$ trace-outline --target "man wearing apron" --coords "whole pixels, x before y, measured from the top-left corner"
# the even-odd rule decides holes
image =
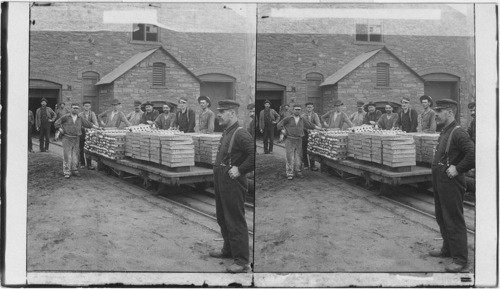
[[[215,251],[209,253],[210,257],[233,259],[233,264],[228,267],[227,271],[233,273],[243,273],[249,271],[249,237],[247,225],[245,217],[245,195],[247,191],[247,183],[246,174],[254,170],[254,163],[255,159],[254,150],[254,140],[248,131],[239,126],[238,119],[238,113],[239,103],[232,100],[223,100],[218,103],[219,105],[217,117],[220,125],[224,128],[213,170],[214,170],[214,180],[217,221],[220,227],[224,242],[222,249]]]

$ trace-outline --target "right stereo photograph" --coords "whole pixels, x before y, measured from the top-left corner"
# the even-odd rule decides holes
[[[277,273],[455,273],[473,277],[475,270],[475,29],[474,4],[258,4],[256,80],[256,171],[254,272]]]

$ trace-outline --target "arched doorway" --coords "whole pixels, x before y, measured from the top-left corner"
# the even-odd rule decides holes
[[[257,117],[259,117],[260,113],[264,108],[264,101],[268,99],[271,103],[271,107],[279,113],[280,106],[284,104],[285,100],[284,101],[286,88],[285,86],[269,82],[258,81],[256,86],[256,90],[255,109]],[[259,129],[257,129],[257,136],[260,136],[261,134]],[[279,134],[275,132],[275,137],[279,136]],[[258,122],[256,125],[258,126]]]
[[[200,94],[210,97],[212,105],[212,111],[217,105],[218,101],[225,99],[235,99],[235,83],[236,79],[228,75],[216,73],[212,73],[208,74],[205,74],[198,76],[201,81]],[[215,125],[214,130],[217,132],[222,132],[223,128],[218,124],[218,121],[215,121]]]
[[[57,83],[44,80],[36,79],[29,79],[29,108],[35,116],[37,109],[41,106],[40,103],[41,99],[43,98],[47,99],[47,106],[54,110],[57,103],[61,101],[61,93],[62,85]],[[54,131],[54,127],[51,128],[51,133],[55,132]]]

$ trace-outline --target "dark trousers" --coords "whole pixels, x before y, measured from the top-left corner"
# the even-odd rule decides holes
[[[435,210],[436,219],[439,226],[443,241],[442,252],[451,256],[457,264],[466,264],[468,256],[467,239],[467,233],[463,210],[463,199],[465,192],[465,178],[463,174],[460,174],[452,180],[446,175],[446,166],[442,165],[432,166],[432,173],[434,194]]]
[[[302,161],[304,166],[312,168],[315,167],[315,161],[314,156],[310,155],[308,156],[307,150],[309,133],[307,130],[304,130],[304,136],[302,139],[302,154],[303,158]]]
[[[91,166],[91,157],[85,157],[84,151],[85,137],[86,134],[85,131],[82,131],[82,135],[80,136],[79,145],[79,162],[81,166],[85,166],[85,165],[89,167]]]
[[[222,250],[223,254],[231,254],[236,264],[242,266],[249,264],[249,237],[245,214],[244,202],[247,189],[246,176],[241,176],[236,180],[231,179],[228,173],[230,167],[226,166],[214,166],[214,182],[216,206],[216,211],[217,221],[220,227],[224,242]]]
[[[33,128],[31,124],[28,124],[28,151],[32,152],[32,130]]]
[[[264,127],[263,134],[264,153],[272,152],[273,150],[274,130],[274,125],[272,124],[266,124]]]
[[[51,128],[50,123],[46,124],[43,124],[40,126],[39,137],[40,151],[44,151],[49,149],[49,144],[50,126]]]

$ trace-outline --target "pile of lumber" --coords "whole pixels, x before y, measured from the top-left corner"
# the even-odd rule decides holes
[[[220,142],[222,135],[220,134],[211,134],[191,133],[186,134],[191,136],[193,140],[194,144],[195,158],[195,162],[204,163],[204,164],[213,165],[215,162]]]
[[[164,165],[172,168],[190,166],[194,166],[194,148],[193,141],[191,137],[180,132],[171,130],[152,130],[148,131],[128,132],[126,136],[126,155],[132,158]]]
[[[85,152],[97,154],[105,157],[111,159],[120,159],[124,158],[125,154],[125,148],[126,130],[103,130],[89,129],[86,134],[84,148]]]
[[[416,165],[416,157],[415,142],[412,136],[398,135],[385,135],[382,139],[382,158],[383,156],[382,164],[391,167],[401,167],[412,166]]]
[[[333,130],[329,131],[322,131],[314,130],[309,133],[308,146],[307,150],[312,153],[320,155],[333,160],[341,160],[346,159],[347,155],[347,150],[348,132],[346,131]]]
[[[432,164],[434,158],[435,150],[437,146],[439,137],[439,133],[407,133],[414,138],[416,149],[416,161],[428,164]]]

